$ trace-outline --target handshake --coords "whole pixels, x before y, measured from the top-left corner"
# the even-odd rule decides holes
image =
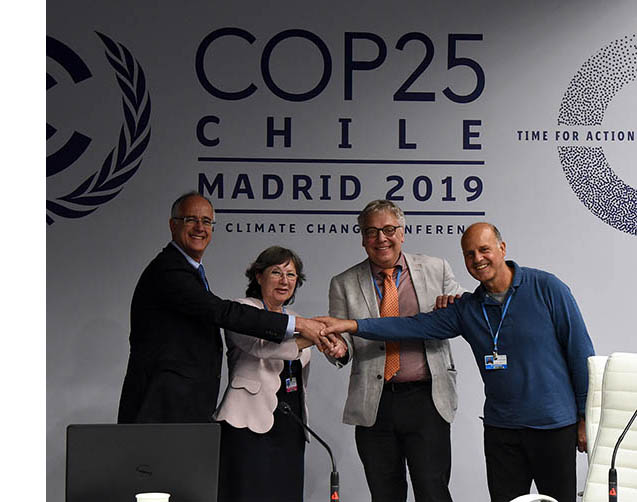
[[[340,334],[345,333],[355,334],[358,330],[358,323],[354,320],[340,319],[327,316],[318,316],[311,319],[298,316],[296,318],[296,329],[301,335],[295,339],[300,349],[313,345],[317,346],[318,350],[333,358],[339,359],[346,355],[347,351],[347,344]],[[456,295],[441,295],[437,297],[432,310],[444,309],[462,295],[458,294]]]
[[[341,334],[345,332],[354,333],[357,331],[357,323],[353,320],[344,320],[326,316],[317,317],[310,319],[296,316],[296,329],[301,335],[295,339],[300,349],[313,345],[317,346],[318,350],[329,356],[337,359],[346,355],[347,351],[347,345]]]

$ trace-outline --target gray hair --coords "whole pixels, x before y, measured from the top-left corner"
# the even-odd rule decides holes
[[[187,199],[195,196],[200,197],[207,201],[213,210],[214,212],[214,208],[212,202],[206,197],[202,195],[198,192],[193,190],[182,195],[178,198],[174,202],[171,207],[171,218],[175,218],[180,216],[179,211],[180,213],[180,207],[182,203]]]
[[[378,212],[390,212],[397,218],[400,226],[405,226],[405,217],[402,209],[392,202],[393,201],[378,199],[380,200],[375,200],[368,203],[358,216],[357,221],[359,226],[362,230],[370,214]]]

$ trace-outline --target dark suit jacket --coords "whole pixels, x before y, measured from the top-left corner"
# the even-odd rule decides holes
[[[223,346],[219,327],[280,343],[284,336],[287,325],[287,316],[262,310],[219,298],[206,290],[196,271],[173,245],[169,244],[144,270],[135,289],[131,306],[130,354],[119,406],[118,423],[171,422],[209,422],[216,407],[221,374]]]

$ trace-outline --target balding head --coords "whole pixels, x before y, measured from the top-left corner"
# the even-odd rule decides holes
[[[502,237],[500,232],[496,226],[488,222],[478,222],[469,226],[465,231],[461,239],[461,247],[465,240],[465,238],[473,232],[479,230],[488,229],[492,232],[496,239],[499,244],[503,242]]]

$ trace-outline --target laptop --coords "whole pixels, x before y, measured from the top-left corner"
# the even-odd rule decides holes
[[[205,424],[113,424],[69,425],[67,429],[66,482],[66,502],[135,502],[135,494],[145,492],[162,492],[171,494],[170,502],[217,502],[220,427],[217,423]]]

